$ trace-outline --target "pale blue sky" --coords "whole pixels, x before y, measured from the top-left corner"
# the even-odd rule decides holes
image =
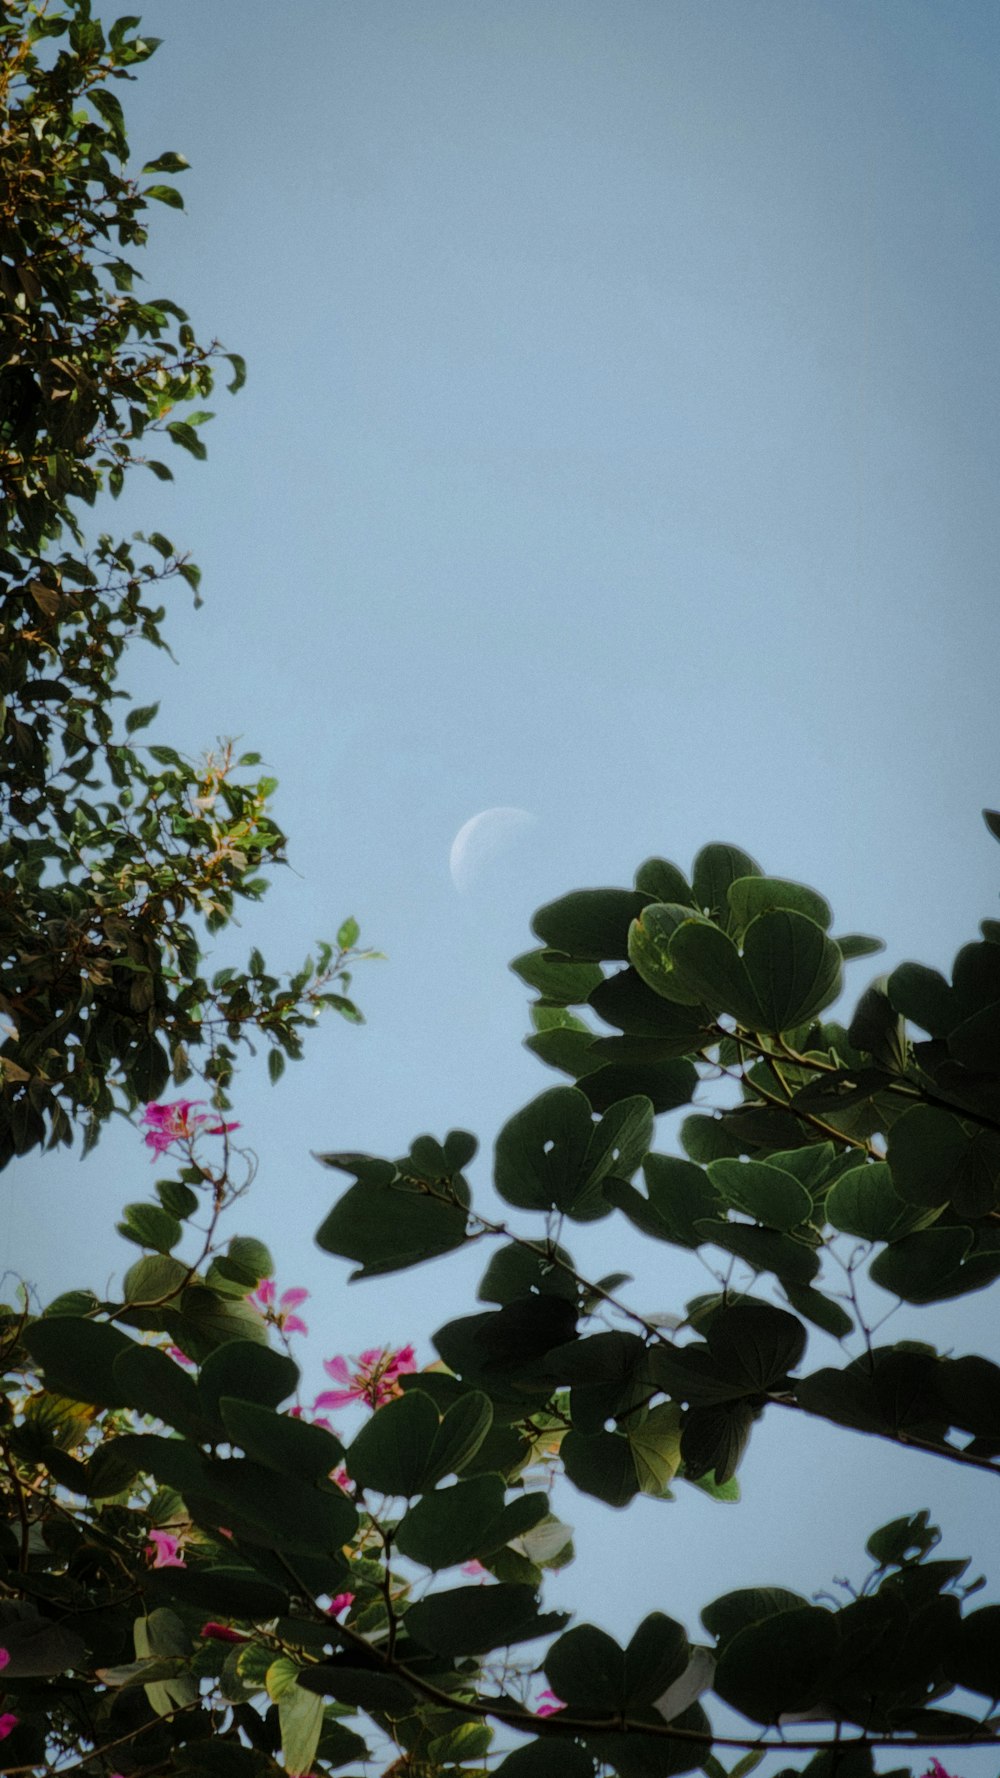
[[[358,971],[365,1031],[329,1024],[274,1093],[249,1071],[236,1110],[263,1165],[243,1223],[273,1234],[282,1280],[312,1287],[315,1355],[418,1336],[467,1307],[482,1255],[345,1291],[345,1267],[314,1252],[311,1236],[334,1193],[309,1149],[401,1151],[419,1131],[471,1127],[488,1148],[499,1122],[556,1079],[521,1049],[526,995],[504,966],[525,947],[533,906],[575,885],[625,881],[651,851],[686,864],[706,839],[736,840],[773,872],[812,881],[834,901],[838,926],[886,936],[889,965],[908,955],[942,966],[996,907],[999,857],[978,812],[1000,798],[995,714],[1000,123],[1000,11],[988,0],[602,0],[423,0],[418,4],[296,0],[293,6],[153,0],[142,23],[166,42],[126,97],[137,161],[171,147],[189,156],[185,216],[158,212],[147,282],[249,359],[249,383],[236,402],[220,392],[205,467],[179,461],[173,489],[146,481],[118,505],[116,524],[162,529],[203,565],[206,607],[194,615],[180,590],[170,636],[181,667],[139,658],[131,680],[140,699],[163,697],[158,737],[195,751],[219,734],[242,734],[274,768],[294,865],[245,929],[274,963],[292,963],[351,911],[390,960]],[[553,1591],[579,1608],[607,1566],[597,1545],[614,1536],[623,1583],[588,1611],[620,1633],[655,1605],[686,1618],[724,1587],[771,1579],[817,1588],[838,1572],[860,1577],[863,1536],[884,1518],[928,1504],[948,1513],[947,1552],[986,1555],[987,1482],[857,1441],[846,1470],[847,1435],[782,1419],[757,1429],[738,1512],[711,1508],[695,1496],[614,1516],[567,1494],[580,1554]],[[108,1264],[104,1227],[149,1178],[139,1142],[116,1130],[84,1166],[63,1157],[24,1166],[14,1187],[16,1248],[44,1297]],[[448,881],[447,848],[463,821],[493,803],[524,806],[538,823],[463,899]],[[697,1263],[632,1244],[618,1222],[574,1243],[599,1268],[611,1233],[637,1274],[638,1306],[675,1306],[704,1285]],[[986,1304],[976,1301],[905,1325],[958,1350],[987,1336]],[[833,1348],[817,1334],[810,1361],[829,1362]]]

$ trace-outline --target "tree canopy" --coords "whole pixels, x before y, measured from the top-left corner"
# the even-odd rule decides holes
[[[510,1117],[494,1138],[491,1202],[473,1200],[475,1135],[418,1135],[403,1156],[326,1152],[338,1192],[316,1235],[341,1277],[376,1279],[480,1245],[488,1256],[475,1305],[437,1330],[430,1364],[406,1346],[327,1358],[330,1387],[308,1398],[292,1348],[306,1333],[303,1289],[278,1287],[270,1244],[243,1227],[253,1163],[227,1094],[242,1040],[266,1039],[275,1080],[319,1007],[360,1017],[347,993],[356,921],[286,980],[259,957],[207,978],[202,949],[285,852],[256,758],[221,747],[205,762],[137,739],[156,707],[115,714],[121,658],[133,636],[163,648],[161,582],[199,583],[196,568],[160,533],[87,545],[79,517],[141,467],[158,434],[200,458],[203,410],[223,350],[198,346],[182,309],[137,298],[132,263],[150,203],[178,204],[175,152],[126,177],[124,117],[114,91],[156,48],[129,17],[104,30],[81,0],[57,10],[12,0],[0,28],[7,113],[0,142],[7,202],[0,219],[4,639],[3,1158],[70,1141],[77,1121],[92,1144],[114,1110],[131,1115],[160,1168],[152,1192],[125,1205],[117,1231],[133,1256],[115,1293],[81,1285],[42,1307],[25,1292],[0,1308],[0,1770],[240,1778],[373,1769],[419,1778],[743,1777],[766,1757],[819,1778],[944,1773],[963,1752],[1000,1745],[1000,1607],[925,1509],[874,1528],[846,1583],[818,1573],[810,1597],[782,1579],[707,1600],[695,1625],[657,1609],[621,1644],[599,1625],[546,1608],[546,1575],[573,1560],[572,1534],[552,1506],[556,1477],[613,1512],[645,1495],[666,1513],[686,1486],[735,1512],[748,1440],[775,1438],[793,1413],[894,1447],[903,1473],[915,1450],[977,1475],[1000,1475],[1000,1366],[987,1356],[879,1334],[887,1304],[934,1310],[1000,1280],[1000,922],[986,919],[945,976],[909,962],[865,988],[845,1024],[835,1016],[846,966],[882,948],[866,935],[838,934],[822,894],[767,871],[737,845],[708,843],[687,871],[660,857],[641,863],[630,886],[576,889],[534,914],[535,945],[512,964],[532,998],[529,1049],[563,1078]],[[713,1288],[650,1314],[635,1306],[625,1265],[638,1240],[703,1256]],[[591,1279],[573,1260],[573,1225],[600,1221],[618,1235],[622,1265]],[[685,1110],[676,1153],[657,1147],[657,1117]],[[817,1335],[839,1341],[842,1363],[815,1363]],[[193,1071],[204,1097],[174,1097]]]
[[[273,1073],[301,1051],[301,1033],[324,1005],[356,1020],[345,967],[359,936],[353,920],[298,971],[276,977],[256,950],[246,966],[204,976],[200,937],[226,927],[239,900],[257,901],[268,886],[262,870],[285,859],[285,840],[270,811],[275,779],[260,773],[260,756],[222,741],[202,760],[138,738],[157,717],[158,705],[128,708],[118,669],[133,638],[166,650],[164,589],[180,581],[198,598],[198,567],[157,529],[120,540],[104,529],[89,544],[81,528],[80,505],[102,511],[137,470],[168,481],[173,471],[155,454],[164,444],[204,459],[203,429],[219,364],[229,367],[233,392],[245,379],[243,360],[218,344],[200,345],[185,311],[169,298],[145,298],[134,259],[146,240],[148,211],[183,204],[172,178],[188,164],[171,150],[130,176],[123,108],[116,91],[157,48],[128,16],[105,30],[82,0],[58,10],[14,0],[0,21],[0,178],[5,196],[0,212],[0,592],[3,608],[0,840],[0,1016],[0,1167],[36,1146],[69,1143],[77,1123],[89,1145],[115,1107],[133,1109],[194,1069],[224,1093],[237,1048],[257,1032],[271,1047]]]

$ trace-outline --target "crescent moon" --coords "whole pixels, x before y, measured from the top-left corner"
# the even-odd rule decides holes
[[[536,816],[520,807],[498,806],[481,811],[465,822],[456,835],[450,848],[449,869],[453,884],[460,893],[467,892],[487,867],[516,841],[517,836],[536,823]]]

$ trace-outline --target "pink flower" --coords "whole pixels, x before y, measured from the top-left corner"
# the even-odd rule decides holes
[[[941,1763],[936,1757],[932,1757],[930,1761],[930,1765],[926,1773],[922,1775],[922,1778],[952,1778],[952,1775],[947,1772]]]
[[[6,1712],[0,1715],[0,1741],[6,1739],[17,1725],[20,1719],[16,1714],[10,1712]]]
[[[248,1634],[216,1621],[210,1620],[203,1625],[199,1633],[200,1637],[225,1642],[244,1642],[250,1639]]]
[[[353,1493],[353,1484],[345,1466],[341,1463],[331,1474],[330,1478],[341,1491],[347,1493]]]
[[[414,1347],[408,1345],[396,1351],[388,1348],[366,1350],[355,1362],[357,1369],[351,1370],[347,1360],[341,1356],[325,1361],[323,1367],[328,1375],[344,1387],[319,1394],[314,1404],[316,1408],[345,1406],[355,1401],[364,1402],[374,1410],[401,1393],[398,1377],[416,1372]]]
[[[0,1670],[6,1667],[10,1660],[10,1655],[9,1650],[5,1647],[0,1647]]]
[[[292,1312],[308,1298],[309,1292],[299,1286],[285,1290],[276,1303],[276,1285],[272,1279],[262,1279],[255,1291],[248,1295],[247,1301],[262,1314],[265,1319],[286,1334],[298,1333],[307,1334],[309,1329],[302,1319]]]
[[[348,1608],[353,1604],[355,1596],[353,1592],[346,1591],[333,1597],[327,1611],[328,1616],[335,1617]]]
[[[179,1546],[179,1539],[171,1534],[154,1528],[150,1532],[149,1540],[146,1546],[146,1553],[155,1555],[151,1566],[158,1568],[186,1566],[183,1557],[178,1554]]]
[[[472,1578],[483,1579],[488,1578],[488,1571],[478,1560],[474,1559],[462,1565],[460,1572]]]
[[[174,1359],[177,1363],[187,1368],[194,1368],[194,1361],[178,1347],[175,1345],[168,1345],[165,1349],[167,1355]]]
[[[545,1689],[540,1694],[540,1699],[549,1700],[544,1703],[540,1702],[536,1705],[535,1714],[541,1717],[547,1717],[557,1713],[566,1707],[564,1701],[560,1700],[554,1692],[549,1689]]]
[[[175,1143],[192,1144],[198,1134],[223,1134],[240,1127],[238,1123],[223,1123],[215,1115],[195,1109],[206,1102],[181,1100],[170,1103],[148,1103],[139,1122],[147,1127],[145,1142],[153,1150],[154,1158],[158,1158]]]

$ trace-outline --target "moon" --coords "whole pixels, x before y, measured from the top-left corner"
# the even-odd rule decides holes
[[[449,869],[454,886],[461,893],[468,892],[492,862],[508,850],[527,829],[535,825],[537,817],[520,807],[496,806],[479,812],[465,822],[456,835],[450,848]]]

